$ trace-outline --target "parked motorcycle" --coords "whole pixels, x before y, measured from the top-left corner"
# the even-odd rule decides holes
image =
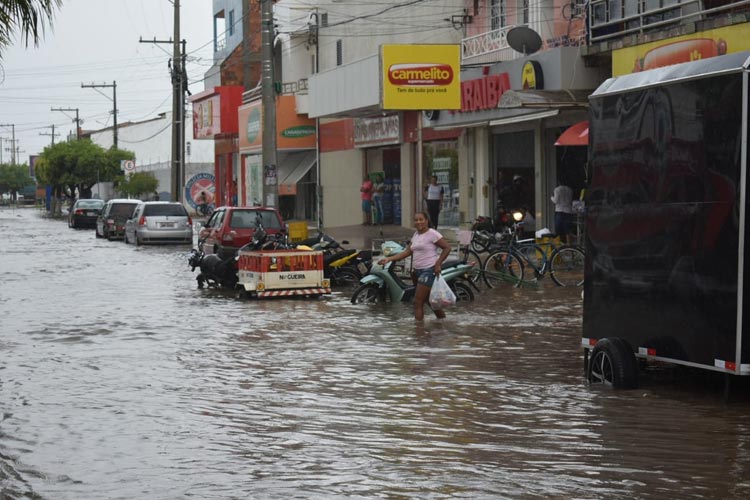
[[[377,259],[373,259],[370,272],[360,280],[360,285],[354,292],[351,299],[352,304],[363,303],[379,303],[388,300],[392,302],[406,302],[413,299],[416,288],[415,284],[405,282],[397,270],[400,266],[393,262],[389,262],[382,266],[377,263]],[[455,294],[458,301],[474,301],[474,294],[468,276],[475,263],[466,263],[453,259],[448,259],[442,263],[442,275]],[[392,241],[385,241],[381,247],[383,257],[397,254],[404,250],[404,246]]]
[[[206,286],[216,288],[223,287],[221,288],[235,289],[238,282],[238,256],[240,251],[245,250],[254,250],[261,249],[268,241],[267,234],[261,224],[256,230],[251,241],[236,252],[235,255],[222,259],[217,254],[204,254],[201,250],[193,249],[188,258],[188,264],[193,272],[197,268],[201,269],[196,278],[199,290]]]

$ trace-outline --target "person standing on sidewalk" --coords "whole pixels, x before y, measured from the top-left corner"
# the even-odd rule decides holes
[[[573,210],[572,206],[573,194],[573,190],[567,184],[566,180],[561,175],[559,184],[554,190],[551,199],[555,206],[555,233],[570,246],[572,238],[571,229],[573,217]]]
[[[372,221],[372,210],[371,203],[373,192],[373,184],[368,175],[366,173],[360,188],[362,209],[364,221],[362,225],[371,225]]]
[[[439,213],[443,202],[444,190],[443,186],[437,184],[437,178],[434,174],[431,178],[431,182],[425,188],[425,199],[429,216],[430,228],[437,229]]]
[[[373,187],[372,198],[372,203],[374,207],[375,211],[375,224],[382,224],[384,215],[383,206],[384,185],[383,178],[381,174],[377,174],[375,178],[375,182]]]
[[[398,261],[413,255],[413,265],[417,278],[417,284],[415,293],[414,308],[415,319],[421,322],[424,318],[424,305],[428,301],[431,288],[436,276],[441,275],[441,265],[451,252],[451,247],[439,232],[429,227],[428,222],[428,215],[424,212],[417,212],[414,217],[415,232],[405,250],[397,254],[380,260],[377,264],[384,265],[389,262]],[[433,310],[435,316],[439,319],[445,318],[445,312],[441,310]]]

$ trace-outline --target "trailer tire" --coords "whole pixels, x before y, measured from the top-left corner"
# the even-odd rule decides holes
[[[631,389],[637,387],[637,365],[634,353],[628,343],[620,337],[600,339],[592,350],[587,372],[587,379],[590,384],[601,384],[620,389]]]

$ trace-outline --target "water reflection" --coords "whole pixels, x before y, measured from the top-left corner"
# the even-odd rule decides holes
[[[9,237],[11,250],[0,261],[0,305],[3,311],[0,371],[0,482],[4,498],[476,498],[747,498],[747,403],[725,406],[711,392],[676,392],[667,385],[645,385],[638,391],[616,392],[585,386],[582,377],[579,292],[545,285],[535,289],[483,291],[476,302],[451,309],[446,319],[414,323],[411,305],[354,306],[341,294],[320,300],[239,301],[225,291],[197,290],[182,247],[136,247],[94,239],[93,232],[69,230],[63,222],[41,219],[31,210],[14,216],[0,210],[0,230]],[[24,251],[18,250],[28,241],[36,242]]]

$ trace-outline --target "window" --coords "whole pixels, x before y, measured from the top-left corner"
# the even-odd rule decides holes
[[[321,13],[320,22],[320,26],[323,27],[327,27],[328,25],[328,13],[324,12],[325,13]]]
[[[227,24],[228,24],[228,35],[230,36],[234,35],[235,29],[234,24],[235,26],[234,11],[235,10],[230,10],[229,12]]]
[[[497,30],[506,26],[506,0],[490,0],[490,12],[491,30],[493,31]]]
[[[225,15],[223,10],[222,10],[214,15],[214,52],[220,51],[224,49],[226,45],[226,24]]]
[[[343,64],[343,57],[342,40],[340,39],[336,41],[336,65],[339,66]]]

